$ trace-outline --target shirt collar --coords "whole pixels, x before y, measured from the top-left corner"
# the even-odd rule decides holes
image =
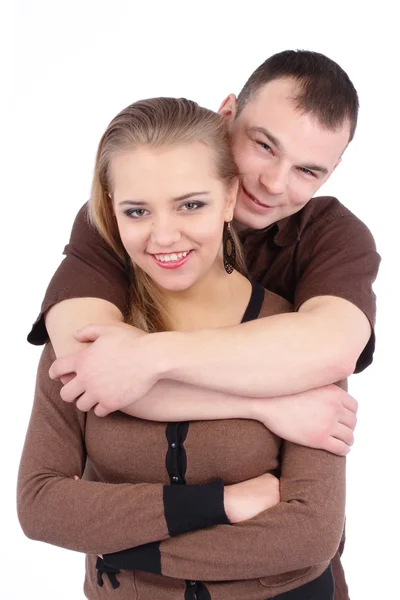
[[[280,247],[285,247],[294,243],[300,239],[300,229],[295,218],[295,215],[291,215],[263,229],[259,230],[249,229],[239,230],[239,236],[243,243],[247,239],[254,241],[267,236],[268,238],[272,237],[273,242]]]
[[[273,240],[277,246],[284,247],[288,246],[300,240],[300,229],[296,215],[299,213],[295,213],[295,214],[282,219],[276,223],[271,226],[275,229]]]

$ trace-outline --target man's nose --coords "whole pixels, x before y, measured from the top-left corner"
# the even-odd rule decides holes
[[[274,195],[280,195],[284,193],[287,187],[287,183],[288,175],[287,170],[285,166],[281,164],[277,164],[273,165],[270,165],[262,174],[260,178],[261,183],[266,189],[269,194]]]

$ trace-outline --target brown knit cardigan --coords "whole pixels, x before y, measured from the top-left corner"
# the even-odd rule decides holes
[[[48,370],[55,356],[50,343],[44,349],[39,365],[34,405],[21,461],[18,485],[18,514],[24,531],[28,537],[87,554],[84,592],[89,599],[160,600],[185,599],[188,587],[199,586],[214,600],[265,600],[315,579],[327,568],[339,545],[344,525],[345,481],[345,459],[326,452],[300,446],[280,439],[258,422],[247,420],[225,420],[167,424],[136,419],[119,412],[98,419],[92,411],[86,414],[60,399],[61,384],[48,378]],[[280,473],[281,503],[246,522],[230,524],[223,509],[223,486],[252,478],[266,472]],[[243,321],[290,311],[290,304],[256,284]],[[83,479],[74,481],[75,474]]]

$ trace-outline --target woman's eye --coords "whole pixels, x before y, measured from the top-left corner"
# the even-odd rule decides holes
[[[193,211],[200,208],[200,207],[204,206],[204,203],[200,202],[188,202],[184,204],[183,204],[181,208],[185,211]]]
[[[143,217],[148,211],[146,209],[138,208],[133,208],[125,211],[125,213],[128,217],[137,218]]]

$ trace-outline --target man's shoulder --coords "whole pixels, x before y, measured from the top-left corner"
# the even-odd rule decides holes
[[[372,237],[367,226],[336,198],[331,196],[313,197],[301,210],[279,221],[266,232],[265,239],[272,238],[278,247],[288,247],[299,243],[308,245],[321,235],[338,232],[340,236],[357,235]]]
[[[295,214],[292,222],[286,224],[284,228],[288,234],[290,232],[296,234],[297,241],[303,240],[305,242],[311,237],[314,241],[319,237],[325,234],[329,237],[334,236],[338,236],[338,238],[356,237],[365,241],[368,245],[373,244],[373,238],[369,229],[361,219],[359,218],[335,197],[326,196],[312,198],[302,210]]]
[[[89,202],[86,202],[79,210],[75,218],[71,234],[71,240],[74,240],[74,238],[80,238],[88,236],[96,236],[100,237],[97,232],[91,221],[90,217]]]
[[[325,222],[346,217],[360,220],[343,204],[335,197],[329,196],[313,197],[296,215],[292,215],[298,217],[297,221],[299,225],[303,225],[303,227]]]

